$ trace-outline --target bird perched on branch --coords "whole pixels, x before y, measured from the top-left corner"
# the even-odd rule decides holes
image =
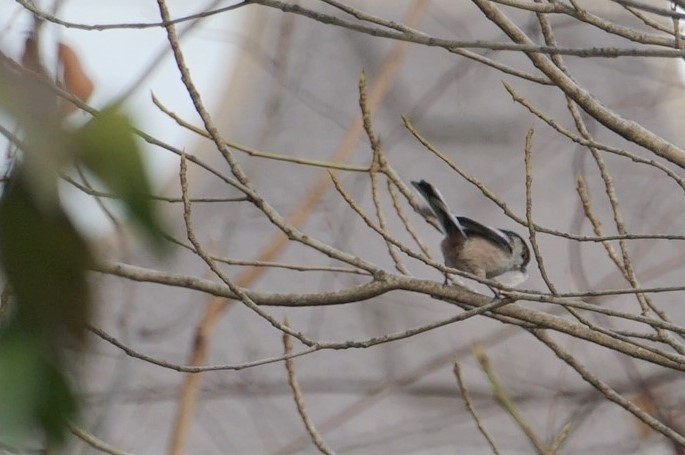
[[[475,275],[480,278],[494,278],[509,272],[517,272],[518,276],[514,279],[516,285],[527,279],[527,266],[530,260],[530,252],[528,246],[521,236],[512,231],[488,227],[469,218],[453,215],[440,192],[432,185],[424,180],[411,182],[428,204],[432,213],[437,219],[445,236],[441,243],[441,248],[444,258],[445,265]]]

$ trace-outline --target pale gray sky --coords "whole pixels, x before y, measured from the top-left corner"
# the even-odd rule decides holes
[[[97,108],[101,108],[124,94],[145,74],[152,63],[164,52],[164,56],[154,69],[136,88],[126,101],[127,110],[141,129],[162,140],[178,147],[191,147],[194,139],[164,115],[152,104],[150,96],[153,92],[165,105],[183,117],[197,123],[197,117],[169,52],[164,29],[157,28],[87,31],[46,24],[42,45],[46,62],[54,58],[48,50],[58,39],[73,47],[80,57],[87,72],[95,84],[95,90],[89,103]],[[211,108],[219,98],[214,90],[227,86],[222,80],[231,74],[236,48],[230,44],[235,41],[243,14],[241,9],[205,19],[184,36],[182,41],[187,63],[207,105]],[[102,24],[159,21],[159,12],[155,2],[142,2],[138,0],[64,0],[56,16],[67,21],[86,24]],[[5,2],[4,13],[0,15],[0,49],[14,58],[19,58],[23,48],[23,43],[32,23],[29,14],[18,4]],[[101,233],[109,228],[94,201],[65,186],[64,198],[72,213],[77,214],[79,223],[93,233]],[[149,159],[149,167],[158,185],[162,185],[168,175],[176,170],[176,160],[168,153],[142,143]],[[168,0],[169,7],[174,18],[200,12],[208,2],[189,2],[181,0]],[[40,8],[52,9],[53,1],[39,1]],[[0,148],[3,160],[7,142],[0,137]],[[84,114],[75,114],[75,120],[89,118]],[[187,22],[179,26],[179,33],[191,23]],[[229,6],[231,2],[218,2],[218,6]]]

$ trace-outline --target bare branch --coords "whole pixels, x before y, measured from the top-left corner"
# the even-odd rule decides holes
[[[92,24],[85,24],[66,21],[59,18],[54,15],[40,9],[31,1],[27,0],[16,0],[21,6],[36,16],[44,20],[69,28],[84,30],[91,30],[98,31],[124,29],[131,30],[153,28],[161,28],[168,24],[176,24],[197,19],[204,18],[240,8],[249,4],[249,1],[245,1],[212,10],[201,12],[176,19],[172,19],[168,22],[134,23]]]
[[[476,412],[472,402],[468,388],[461,374],[459,364],[456,358],[453,363],[453,371],[461,394],[467,409],[476,424],[479,431],[487,441],[495,455],[499,455],[500,453],[492,437],[483,425],[481,420]]]
[[[488,379],[498,402],[517,424],[529,440],[539,455],[545,455],[550,454],[548,450],[519,410],[493,371],[489,359],[482,348],[474,346],[474,355],[480,364]]]
[[[644,147],[659,156],[685,169],[685,151],[656,135],[639,124],[625,119],[604,106],[590,93],[570,78],[547,57],[538,53],[526,52],[526,55],[534,65],[550,78],[560,89],[583,109],[606,127],[628,140]],[[497,25],[515,42],[532,46],[532,42],[519,27],[486,0],[472,0],[486,16]]]
[[[296,376],[295,366],[291,356],[286,358],[285,363],[288,375],[288,382],[293,393],[293,397],[297,407],[300,416],[314,444],[320,452],[326,455],[334,455],[334,452],[328,447],[309,416],[305,406],[303,394]],[[292,340],[288,334],[284,332],[283,337],[284,352],[285,356],[291,355],[293,349],[292,344]],[[289,326],[287,319],[283,323],[284,326]]]
[[[72,423],[68,424],[69,429],[73,434],[93,448],[101,452],[113,455],[133,455],[129,452],[126,452],[112,446],[96,437],[80,427]]]
[[[589,383],[609,400],[617,404],[627,411],[633,414],[641,421],[668,438],[676,442],[681,446],[685,446],[685,437],[659,421],[619,394],[607,384],[599,379],[585,368],[572,356],[551,339],[543,330],[534,330],[530,332],[537,338],[544,343],[562,360],[578,372],[585,381]]]

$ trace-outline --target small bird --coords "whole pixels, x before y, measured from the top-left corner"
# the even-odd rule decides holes
[[[530,260],[530,251],[522,237],[514,232],[507,230],[488,227],[469,218],[453,215],[439,191],[432,185],[424,180],[411,182],[425,200],[441,226],[445,237],[440,244],[446,266],[455,268],[482,278],[494,278],[509,272],[520,272],[519,276],[514,279],[514,285],[519,284],[527,279],[527,266]]]

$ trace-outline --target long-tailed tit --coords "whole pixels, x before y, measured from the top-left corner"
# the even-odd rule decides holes
[[[523,282],[527,277],[526,268],[530,260],[529,248],[521,236],[512,231],[488,227],[468,218],[453,215],[439,191],[424,179],[418,182],[412,180],[412,184],[426,201],[439,223],[445,236],[441,243],[441,249],[444,257],[445,265],[467,272],[482,278],[494,278],[509,272],[518,272],[514,285]]]

